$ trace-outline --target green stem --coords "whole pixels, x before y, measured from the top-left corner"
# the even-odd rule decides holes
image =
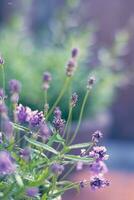
[[[75,165],[74,163],[71,167],[64,175],[61,179],[62,180],[63,180],[72,172],[75,167]]]
[[[47,120],[52,113],[54,109],[60,101],[65,92],[68,85],[70,79],[69,78],[68,76],[65,81],[64,85],[57,99],[53,105],[46,118]]]
[[[77,126],[73,135],[69,143],[70,144],[73,142],[77,135],[81,122],[83,115],[84,110],[87,100],[87,99],[89,95],[89,91],[88,89],[85,95],[81,109],[79,118]]]

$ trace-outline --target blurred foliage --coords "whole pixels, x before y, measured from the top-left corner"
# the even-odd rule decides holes
[[[67,95],[69,100],[70,93],[76,91],[79,95],[79,104],[81,104],[86,88],[86,80],[89,75],[95,75],[97,80],[95,87],[91,95],[92,97],[87,104],[85,117],[90,117],[106,109],[112,101],[115,87],[117,86],[120,80],[120,74],[117,69],[117,68],[121,66],[117,58],[123,47],[125,39],[124,34],[120,34],[116,39],[115,43],[111,49],[100,48],[97,53],[97,59],[92,66],[92,60],[94,60],[93,50],[94,42],[94,27],[93,27],[87,23],[88,28],[83,24],[79,24],[79,17],[76,17],[78,8],[80,6],[79,1],[73,0],[69,0],[59,6],[60,0],[56,0],[58,6],[57,6],[55,12],[53,3],[46,0],[45,4],[43,0],[37,3],[38,9],[34,4],[34,1],[27,1],[27,4],[21,1],[20,9],[16,10],[10,19],[8,25],[3,26],[3,29],[0,33],[0,49],[5,61],[6,80],[16,78],[22,82],[22,86],[21,101],[24,105],[28,105],[34,109],[36,108],[41,109],[44,102],[44,96],[42,88],[42,76],[44,71],[49,71],[52,73],[53,79],[51,86],[49,90],[48,99],[51,105],[54,103],[60,91],[65,79],[65,67],[70,56],[71,49],[77,46],[80,50],[80,54],[78,63],[79,67],[75,75],[73,82],[73,88],[69,90]],[[68,111],[68,101],[66,97],[61,105],[64,111],[64,117],[67,117]],[[75,108],[73,119],[77,121],[80,105]],[[35,30],[30,30],[30,21],[34,21]],[[46,14],[43,10],[43,6],[45,6]],[[42,22],[46,20],[47,24]],[[80,78],[84,76],[84,80]],[[38,20],[39,20],[41,27],[39,25]],[[35,33],[36,37],[33,37]]]

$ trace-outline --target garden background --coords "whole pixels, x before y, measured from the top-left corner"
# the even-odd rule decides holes
[[[86,82],[80,77],[87,77],[87,74],[95,75],[96,79],[96,83],[86,107],[85,115],[76,141],[83,141],[88,139],[93,131],[99,129],[104,133],[106,146],[108,147],[110,158],[107,163],[109,168],[109,178],[111,182],[110,188],[94,193],[85,188],[80,194],[71,193],[66,195],[64,199],[81,199],[85,200],[89,199],[89,194],[92,200],[114,200],[134,200],[133,188],[134,182],[134,105],[133,107],[134,98],[134,4],[133,0],[98,0],[18,0],[0,0],[0,51],[5,60],[6,80],[16,78],[22,82],[22,92],[20,101],[25,105],[35,108],[41,109],[44,99],[42,94],[41,81],[42,74],[46,70],[51,72],[54,80],[49,91],[49,102],[52,105],[58,95],[60,88],[64,81],[63,76],[65,72],[65,66],[70,55],[70,50],[74,47],[79,48],[80,52],[78,66],[80,70],[75,75],[73,90],[78,92],[79,96],[79,102],[81,102],[84,95]],[[70,178],[79,179],[87,174],[88,168],[83,172],[74,172]],[[68,101],[63,99],[61,106],[64,110],[63,117],[67,118]],[[76,107],[73,117],[73,129],[78,119],[79,107]]]

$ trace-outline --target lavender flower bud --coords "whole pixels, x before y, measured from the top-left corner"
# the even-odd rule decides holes
[[[64,166],[57,163],[55,163],[51,165],[51,170],[54,174],[58,175],[62,174],[62,173],[64,170]]]
[[[3,65],[4,64],[4,60],[0,55],[0,65]]]
[[[96,143],[100,141],[98,140],[103,137],[103,134],[99,131],[98,130],[92,134],[92,142]]]
[[[76,69],[76,62],[74,60],[70,60],[67,65],[66,72],[67,76],[71,77],[71,75],[72,77]]]
[[[77,57],[79,52],[78,48],[73,48],[72,51],[72,58],[76,58]]]
[[[15,173],[16,167],[13,159],[10,155],[9,152],[5,151],[0,151],[0,174],[4,175],[13,173],[14,171]]]
[[[98,161],[100,162],[95,162],[89,165],[90,171],[94,174],[98,175],[99,174],[104,174],[108,172],[108,170],[106,164],[102,161]]]
[[[39,135],[45,142],[50,136],[50,131],[46,123],[44,122],[43,121],[40,125],[39,131]]]
[[[92,89],[93,86],[95,82],[95,78],[94,77],[90,77],[88,80],[87,89]]]
[[[81,181],[80,182],[80,187],[83,188],[84,188],[87,181],[85,180]]]
[[[91,189],[95,190],[96,189],[105,188],[103,187],[109,186],[109,183],[107,179],[106,181],[103,177],[99,176],[93,176],[92,178],[91,176],[90,183]]]
[[[36,187],[30,187],[32,188],[27,188],[26,191],[26,195],[29,197],[36,197],[39,193],[39,189]]]
[[[44,90],[49,90],[47,89],[51,86],[49,85],[52,79],[51,74],[48,72],[44,72],[43,77],[43,86]]]
[[[100,146],[94,146],[92,151],[90,153],[89,151],[89,156],[91,156],[91,157],[96,159],[96,161],[101,161],[106,160],[109,158],[109,154],[108,156],[106,152],[107,152],[107,149],[103,146],[98,147]]]
[[[25,149],[21,149],[20,152],[20,157],[26,161],[29,161],[30,159],[31,152],[30,148],[23,148]]]
[[[20,93],[21,89],[21,85],[19,81],[14,79],[13,79],[9,81],[9,85],[10,93],[12,94],[16,93]]]
[[[13,134],[13,129],[14,131],[12,123],[10,122],[8,118],[5,119],[3,119],[3,131],[5,135],[8,140],[12,138]]]
[[[5,101],[0,100],[0,114],[3,115],[7,115],[7,108],[4,102]]]
[[[16,114],[17,120],[19,123],[23,123],[28,122],[28,118],[30,114],[31,116],[31,109],[27,107],[25,107],[21,104],[19,104],[16,109]]]
[[[78,96],[77,93],[73,93],[71,99],[71,106],[74,107],[75,107],[78,100]]]
[[[57,132],[62,133],[63,133],[65,125],[65,119],[64,121],[61,117],[61,113],[62,114],[60,109],[57,107],[56,109],[55,107],[54,114],[53,125]]]
[[[84,162],[81,161],[77,162],[76,169],[78,171],[82,170],[83,168],[83,163]]]
[[[40,125],[40,124],[43,120],[44,116],[42,110],[41,112],[37,111],[32,111],[31,116],[29,120],[29,124],[31,127],[35,127],[39,125]]]

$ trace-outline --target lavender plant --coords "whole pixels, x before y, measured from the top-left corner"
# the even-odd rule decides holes
[[[107,151],[104,146],[98,146],[97,144],[104,135],[99,131],[97,131],[92,134],[91,142],[82,143],[78,144],[74,144],[74,141],[79,129],[86,103],[95,81],[94,77],[89,77],[87,84],[87,90],[81,106],[81,111],[79,117],[78,123],[74,132],[71,136],[70,132],[71,116],[79,100],[77,92],[72,93],[70,99],[68,117],[66,121],[62,118],[62,112],[58,106],[63,96],[68,88],[71,84],[77,65],[78,49],[74,48],[72,51],[70,60],[68,61],[66,69],[65,82],[61,91],[53,106],[49,109],[48,93],[52,79],[51,75],[48,71],[43,74],[42,92],[44,92],[44,102],[43,111],[33,110],[28,107],[23,105],[19,102],[19,98],[21,90],[21,85],[19,81],[13,79],[9,81],[9,87],[10,95],[6,96],[5,85],[4,60],[0,57],[0,68],[3,79],[3,88],[0,88],[0,198],[3,199],[21,200],[28,199],[37,199],[48,200],[61,199],[63,194],[68,190],[73,189],[78,189],[89,186],[93,189],[98,189],[109,185],[109,181],[104,178],[104,174],[108,171],[104,161],[108,159]],[[72,182],[68,180],[68,176],[76,166],[76,169],[82,169],[83,165],[89,166],[89,172],[91,176],[90,180],[82,180],[79,182]],[[71,152],[75,149],[79,149],[80,154],[76,155]],[[9,99],[10,101],[10,106],[6,105]]]

